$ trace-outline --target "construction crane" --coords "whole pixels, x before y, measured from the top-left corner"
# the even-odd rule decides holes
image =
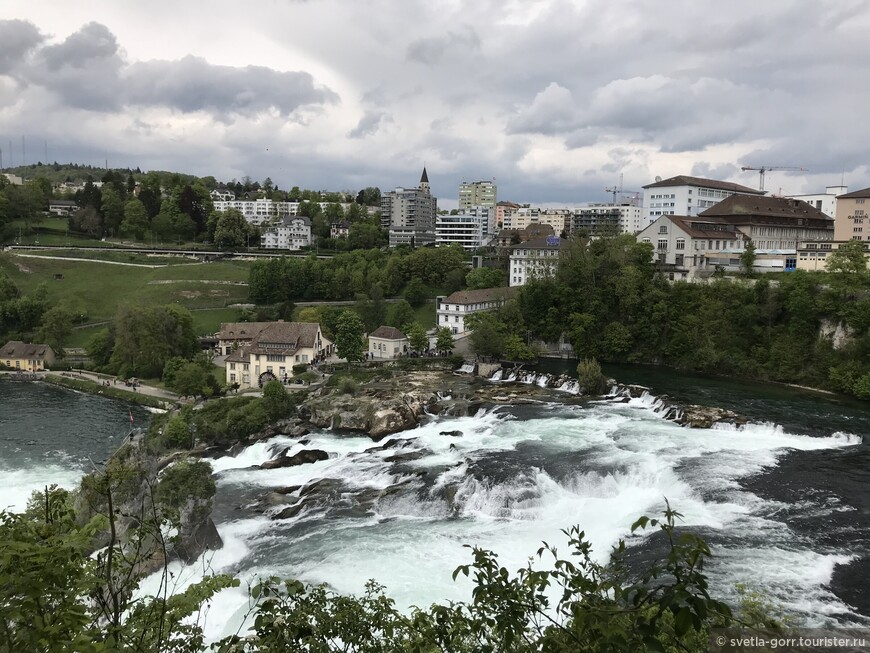
[[[775,170],[780,171],[807,171],[807,169],[803,167],[789,166],[764,166],[758,167],[745,166],[741,167],[742,171],[759,171],[759,190],[764,192],[765,174],[766,172]]]
[[[619,185],[614,187],[608,187],[604,189],[606,193],[611,193],[613,197],[612,204],[616,205],[617,201],[617,195],[621,195],[633,193],[637,195],[639,194],[639,191],[632,191],[623,189],[623,176],[624,175],[620,174],[620,178]]]

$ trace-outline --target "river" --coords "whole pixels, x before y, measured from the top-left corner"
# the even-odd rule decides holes
[[[661,511],[665,498],[684,515],[684,526],[700,532],[711,545],[715,559],[708,569],[716,594],[735,601],[737,582],[760,589],[806,624],[870,624],[870,599],[866,590],[870,552],[870,448],[860,440],[870,429],[866,404],[775,386],[689,376],[648,368],[626,367],[607,370],[622,381],[643,383],[678,400],[728,407],[753,419],[743,428],[685,429],[661,418],[652,395],[626,403],[585,402],[554,390],[549,400],[537,405],[488,407],[472,417],[440,417],[401,435],[401,446],[382,449],[367,437],[317,431],[301,442],[283,437],[213,461],[218,483],[215,518],[226,546],[187,568],[174,568],[181,587],[210,570],[240,574],[247,579],[266,574],[327,583],[341,592],[360,592],[368,578],[378,579],[401,607],[469,597],[468,581],[450,579],[454,567],[471,561],[466,543],[497,550],[507,568],[522,567],[544,539],[566,550],[562,529],[579,523],[602,559],[638,516]],[[13,480],[19,506],[23,490],[52,482],[70,485],[88,464],[87,457],[103,458],[130,423],[126,405],[42,385],[0,383],[0,466]],[[212,639],[235,629],[247,608],[244,587],[225,591],[215,598],[206,627]],[[285,447],[324,449],[330,460],[292,468],[268,470],[252,469]],[[270,519],[284,504],[263,515],[258,502],[273,488],[305,487],[305,500],[281,519]],[[656,539],[633,538],[628,541],[638,562],[657,550]],[[561,362],[552,362],[548,371],[560,371]],[[441,435],[446,431],[460,431],[462,436]],[[137,422],[145,415],[134,409]]]

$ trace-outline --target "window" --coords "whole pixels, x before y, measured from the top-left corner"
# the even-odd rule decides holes
[[[661,225],[659,228],[659,234],[667,234],[668,230],[666,225]]]
[[[679,237],[676,241],[675,249],[678,250],[684,250],[685,248],[685,239]]]
[[[230,382],[233,383],[236,381],[236,375],[235,373],[231,373],[230,376]]]
[[[230,363],[229,366],[230,370],[235,370],[236,368],[236,367],[235,363]]]
[[[667,239],[659,239],[657,245],[657,249],[662,250],[666,250],[667,249],[668,241]]]
[[[266,358],[267,358],[267,361],[272,362],[284,362],[285,358],[285,355],[268,354]]]
[[[863,204],[865,203],[865,199],[856,199],[856,204]]]

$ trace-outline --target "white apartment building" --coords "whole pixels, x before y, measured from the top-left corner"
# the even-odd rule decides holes
[[[497,203],[497,187],[493,181],[485,181],[467,182],[463,181],[460,185],[458,207],[460,209],[470,209],[473,207],[482,206],[495,210]]]
[[[643,219],[647,222],[656,220],[659,216],[666,215],[695,216],[733,194],[740,194],[757,196],[764,195],[764,192],[734,183],[681,175],[643,186]]]
[[[803,201],[833,218],[836,217],[837,201],[837,197],[848,193],[848,187],[840,185],[838,186],[827,186],[825,193],[787,195],[786,197]]]
[[[643,207],[630,203],[599,203],[573,209],[568,232],[573,234],[583,230],[592,236],[602,232],[626,234],[635,234],[648,225],[643,219]]]
[[[266,227],[261,235],[261,247],[267,249],[299,250],[312,244],[312,234],[309,218],[302,216],[286,216],[279,223]]]
[[[517,289],[508,287],[458,291],[446,297],[440,296],[436,298],[436,327],[449,327],[454,335],[462,335],[469,332],[464,320],[470,315],[478,312],[495,310],[515,295]]]
[[[213,202],[215,211],[224,212],[231,209],[238,210],[249,223],[258,226],[286,216],[296,216],[300,202],[278,202],[267,199],[245,200],[234,200],[221,200]]]
[[[561,251],[569,242],[557,236],[550,237],[533,239],[512,247],[509,259],[509,285],[513,287],[524,286],[530,279],[552,277],[555,273]]]
[[[465,249],[472,250],[488,245],[494,237],[490,227],[494,220],[495,210],[491,208],[478,206],[465,210],[460,209],[459,213],[455,215],[436,215],[436,238],[435,243],[438,247],[459,244]]]

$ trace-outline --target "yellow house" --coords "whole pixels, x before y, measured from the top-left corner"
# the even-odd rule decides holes
[[[50,346],[43,344],[30,344],[19,341],[10,341],[0,349],[0,363],[9,368],[19,371],[33,372],[48,369],[55,361],[55,354]]]

